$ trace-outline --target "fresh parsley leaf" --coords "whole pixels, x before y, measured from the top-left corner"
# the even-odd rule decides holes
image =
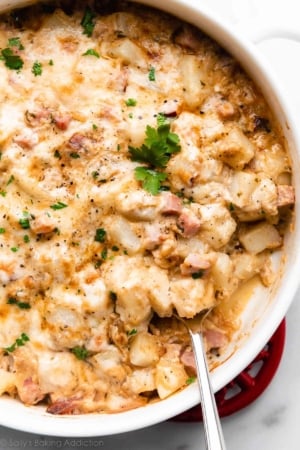
[[[24,346],[26,342],[27,342],[30,340],[27,334],[26,333],[22,333],[20,337],[16,339],[14,343],[9,347],[4,348],[5,351],[10,353],[12,352],[18,347]]]
[[[80,158],[80,155],[76,152],[71,152],[70,155],[71,158],[76,159]]]
[[[91,48],[92,49],[88,49],[84,54],[83,52],[83,56],[89,56],[87,55],[98,57],[96,58],[100,58],[100,54],[95,50]]]
[[[148,74],[148,79],[151,81],[156,81],[156,77],[155,68],[153,67],[151,67]]]
[[[76,346],[71,351],[76,357],[77,359],[81,360],[85,360],[89,355],[89,354],[88,350],[84,347]]]
[[[11,249],[10,250],[15,253],[18,252],[19,248],[20,247],[11,247]]]
[[[15,54],[12,50],[11,48],[6,48],[1,50],[1,58],[4,62],[6,67],[7,67],[11,70],[19,70],[23,67],[24,63],[20,56]]]
[[[151,169],[146,168],[146,167],[141,166],[135,168],[135,176],[136,180],[141,181],[142,181],[142,185],[144,189],[154,195],[158,194],[161,186],[161,182],[166,180],[167,176],[167,174],[162,172],[158,172]]]
[[[54,64],[54,61],[51,59],[50,59],[48,64],[51,66],[55,65]]]
[[[4,234],[6,230],[4,229],[6,228],[1,227],[0,230],[0,234]]]
[[[106,238],[106,234],[107,234],[105,230],[102,228],[100,228],[96,230],[95,239],[95,241],[102,243],[104,242]]]
[[[93,33],[95,25],[94,21],[95,15],[95,13],[88,7],[86,7],[84,15],[81,22],[81,26],[83,27],[83,34],[88,35],[86,36],[91,37]]]
[[[130,107],[132,106],[136,106],[137,102],[136,100],[132,98],[128,98],[125,102],[126,106]]]
[[[21,218],[19,221],[19,223],[23,229],[29,229],[30,227],[30,223],[28,218]]]
[[[106,248],[102,250],[101,255],[102,260],[106,260],[107,259],[108,251]]]
[[[64,203],[59,201],[60,202],[55,203],[57,204],[50,205],[50,208],[54,210],[59,210],[67,207],[68,205]]]
[[[36,61],[35,61],[32,67],[32,72],[34,75],[35,76],[41,76],[42,74],[42,64],[40,62]]]
[[[179,138],[177,134],[170,132],[170,123],[165,120],[163,122],[161,114],[158,119],[158,127],[156,129],[148,125],[146,128],[146,137],[144,142],[141,147],[137,148],[129,146],[129,152],[133,161],[141,162],[149,164],[154,167],[164,168],[167,164],[172,154],[180,151],[181,149],[179,142]]]
[[[24,243],[29,243],[30,241],[30,237],[28,235],[24,235],[23,238]]]
[[[18,306],[20,309],[30,309],[31,307],[31,305],[27,302],[21,302],[16,299],[16,298],[11,297],[9,298],[8,299],[7,304],[14,305]]]

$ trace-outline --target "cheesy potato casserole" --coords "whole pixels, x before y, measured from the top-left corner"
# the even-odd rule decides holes
[[[239,325],[239,319],[230,299],[239,287],[255,276],[266,286],[271,286],[276,276],[270,254],[283,246],[284,233],[290,221],[294,196],[288,152],[280,129],[260,91],[235,60],[205,34],[171,16],[139,5],[124,2],[99,0],[92,2],[56,1],[2,15],[0,26],[0,246],[0,394],[14,396],[27,405],[42,403],[51,414],[74,414],[94,412],[119,412],[165,398],[195,380],[194,362],[187,331],[174,317],[174,313],[188,321],[194,329],[202,328],[213,367]]]

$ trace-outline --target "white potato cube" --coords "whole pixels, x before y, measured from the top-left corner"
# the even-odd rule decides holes
[[[156,367],[156,371],[155,378],[156,388],[160,399],[164,399],[185,385],[188,377],[183,365],[180,361],[171,361],[164,357],[162,357]]]
[[[259,253],[266,249],[272,249],[280,247],[282,244],[282,238],[279,234],[276,228],[272,225],[266,222],[262,222],[249,228],[242,229],[239,234],[239,239],[245,249],[249,252],[255,254]]]
[[[159,342],[156,336],[152,335],[147,332],[140,332],[131,339],[129,355],[131,364],[141,367],[147,367],[155,364],[158,362],[160,355],[160,349]]]
[[[215,150],[215,157],[217,157],[227,164],[231,167],[237,170],[241,170],[253,157],[255,153],[255,150],[253,145],[250,141],[239,128],[233,128],[224,139],[217,144]]]

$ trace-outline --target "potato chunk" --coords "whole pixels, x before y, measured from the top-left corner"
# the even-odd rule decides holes
[[[129,355],[131,363],[136,366],[143,367],[147,367],[155,364],[158,362],[160,355],[160,347],[159,342],[157,337],[147,332],[141,332],[132,338],[131,342]]]
[[[259,253],[266,249],[272,249],[280,247],[282,243],[282,239],[277,230],[274,226],[266,222],[263,222],[256,225],[246,229],[242,229],[239,234],[239,239],[245,249],[249,252],[255,254]]]
[[[241,170],[253,157],[255,153],[255,150],[253,145],[250,141],[239,128],[233,128],[228,134],[216,147],[216,156],[231,167],[237,170]]]

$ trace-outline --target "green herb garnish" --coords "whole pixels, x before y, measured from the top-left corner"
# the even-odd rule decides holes
[[[202,270],[200,270],[196,272],[191,275],[193,279],[198,279],[203,277],[204,273],[204,271]]]
[[[7,186],[11,184],[14,180],[15,179],[13,175],[11,175],[7,183]]]
[[[197,378],[195,377],[197,376],[193,376],[189,377],[186,381],[186,384],[189,385],[195,382]]]
[[[18,347],[24,346],[26,342],[27,342],[30,340],[26,333],[22,333],[20,337],[16,339],[16,341],[9,347],[4,348],[5,351],[10,353],[12,352]]]
[[[30,237],[28,235],[24,235],[23,238],[24,243],[29,243],[30,241]]]
[[[57,204],[50,205],[50,208],[54,210],[59,210],[67,207],[68,205],[64,203],[59,201],[60,202],[55,203]]]
[[[93,56],[97,58],[100,58],[100,54],[95,50],[91,48],[89,49],[84,53],[83,52],[83,56],[89,56],[87,55]]]
[[[153,67],[151,67],[148,74],[148,79],[151,81],[156,81],[156,77],[155,68]]]
[[[32,67],[32,74],[33,72],[34,76],[38,76],[42,75],[42,64],[40,62],[36,61],[35,61]]]
[[[23,229],[29,229],[30,227],[30,223],[28,218],[21,218],[19,221],[19,223]]]
[[[6,230],[4,229],[6,228],[1,227],[0,230],[0,234],[4,234]]]
[[[77,359],[81,360],[85,360],[89,355],[89,354],[88,350],[84,347],[77,346],[72,349],[71,348],[71,352],[75,355]]]
[[[0,57],[4,62],[6,67],[7,67],[11,70],[19,70],[23,67],[24,63],[20,56],[15,54],[14,53],[11,48],[6,48],[1,50],[1,57]]]
[[[0,195],[3,197],[6,197],[7,192],[5,191],[0,191]]]
[[[8,46],[11,47],[15,47],[19,50],[24,50],[24,47],[21,42],[19,37],[12,37],[14,38],[9,38],[8,41]]]
[[[16,298],[11,297],[9,298],[8,299],[7,304],[14,305],[18,306],[20,309],[30,309],[31,307],[31,305],[27,302],[21,302],[16,299]]]
[[[48,64],[51,66],[55,65],[54,64],[54,61],[51,59],[50,59]]]
[[[95,241],[102,243],[104,242],[106,238],[106,234],[107,234],[105,230],[102,228],[100,228],[96,230],[95,239]]]
[[[135,177],[137,181],[141,181],[142,183],[142,187],[153,195],[157,195],[159,193],[161,186],[161,182],[165,181],[167,177],[167,174],[163,172],[158,172],[154,170],[146,168],[146,167],[141,166],[135,168]]]
[[[101,255],[102,260],[106,260],[107,259],[108,251],[106,248],[102,250]]]
[[[137,329],[134,328],[127,333],[129,335],[127,336],[132,336],[136,334],[137,334]]]
[[[83,34],[88,35],[86,36],[91,37],[93,33],[95,25],[94,21],[95,15],[95,13],[88,7],[86,7],[84,15],[81,22],[81,26],[83,27]]]
[[[79,154],[75,152],[71,152],[70,155],[71,158],[75,159],[79,159],[80,157],[80,155]]]
[[[11,249],[10,250],[15,253],[18,252],[19,248],[20,247],[11,247]]]
[[[125,102],[126,106],[130,107],[135,106],[136,106],[137,102],[136,100],[132,98],[128,98]]]
[[[154,128],[148,125],[145,132],[146,136],[145,140],[141,147],[137,148],[129,146],[129,152],[133,161],[147,163],[153,167],[164,168],[167,164],[172,154],[179,152],[181,149],[179,142],[179,138],[177,134],[170,132],[170,124],[163,115],[159,115],[157,119],[158,125],[157,129]]]

